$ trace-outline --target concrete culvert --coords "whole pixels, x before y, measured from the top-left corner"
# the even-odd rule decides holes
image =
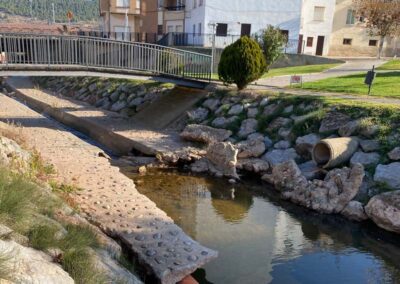
[[[314,146],[312,153],[313,158],[314,162],[318,165],[323,166],[323,168],[332,168],[342,164],[348,162],[357,150],[359,145],[358,139],[353,137],[348,138],[340,138],[326,139],[322,140]]]

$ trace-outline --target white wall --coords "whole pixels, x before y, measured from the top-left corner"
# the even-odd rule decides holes
[[[330,43],[333,24],[333,20],[335,12],[336,0],[304,0],[302,14],[301,28],[300,32],[303,36],[303,49],[305,54],[314,55],[316,54],[317,42],[318,36],[325,36],[323,55],[327,55],[329,51],[329,47]],[[320,7],[325,7],[324,19],[321,21],[315,20],[315,6]],[[307,38],[312,36],[313,40],[313,44],[311,47],[307,47]]]
[[[302,0],[203,0],[203,7],[198,7],[193,10],[193,0],[186,0],[187,11],[185,32],[191,32],[193,24],[203,23],[203,29],[204,33],[212,33],[212,28],[209,24],[223,23],[228,24],[228,34],[236,35],[240,35],[241,31],[241,24],[251,24],[251,32],[252,34],[264,29],[270,24],[278,27],[284,30],[289,30],[289,40],[298,40],[300,27]],[[217,45],[230,44],[232,39],[217,39]],[[201,1],[197,0],[197,4]]]

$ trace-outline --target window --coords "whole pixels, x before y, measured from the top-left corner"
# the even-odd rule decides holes
[[[343,38],[343,45],[352,45],[352,39],[345,38],[344,40]]]
[[[287,43],[289,39],[289,30],[280,30],[281,33],[285,36],[286,40]]]
[[[313,39],[315,38],[311,37],[307,37],[307,47],[312,47],[313,45]]]
[[[354,10],[349,10],[347,11],[347,15],[346,24],[349,25],[353,25],[355,23]]]
[[[116,7],[123,8],[129,8],[130,6],[130,1],[128,0],[116,0]]]
[[[203,0],[199,0],[199,7],[203,5]]]
[[[158,25],[157,29],[157,33],[158,35],[162,35],[163,33],[163,25]]]
[[[196,8],[197,6],[197,0],[193,0],[193,8]]]
[[[227,36],[228,24],[220,23],[217,24],[216,32],[216,36],[222,36],[226,37]]]
[[[378,41],[376,40],[369,40],[369,46],[377,46],[378,45]]]
[[[325,11],[325,7],[317,6],[315,6],[314,9],[314,21],[324,21]]]
[[[198,25],[198,33],[201,34],[202,32],[202,25],[200,22]]]
[[[250,36],[251,32],[251,24],[241,24],[241,36]]]
[[[136,0],[136,12],[137,10],[140,14],[141,8],[141,0]]]
[[[197,25],[193,24],[193,34],[197,33],[196,32],[196,26]]]

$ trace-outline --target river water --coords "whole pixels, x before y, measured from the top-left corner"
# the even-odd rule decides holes
[[[219,257],[194,274],[195,278],[201,283],[227,283],[231,284],[264,283],[400,283],[400,237],[383,231],[369,223],[363,224],[352,223],[340,217],[321,215],[282,201],[275,194],[273,189],[269,189],[264,185],[249,184],[243,185],[232,185],[223,180],[194,176],[168,171],[149,172],[146,176],[129,175],[135,180],[138,190],[150,198],[193,238],[206,246],[219,251]]]

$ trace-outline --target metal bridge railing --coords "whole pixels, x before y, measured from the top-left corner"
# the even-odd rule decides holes
[[[0,68],[16,65],[28,66],[45,65],[48,69],[72,66],[79,66],[83,68],[99,69],[110,68],[123,71],[125,70],[140,71],[157,75],[165,75],[180,78],[200,80],[211,80],[211,66],[212,58],[208,55],[152,44],[120,41],[98,38],[61,35],[37,35],[0,33]]]

